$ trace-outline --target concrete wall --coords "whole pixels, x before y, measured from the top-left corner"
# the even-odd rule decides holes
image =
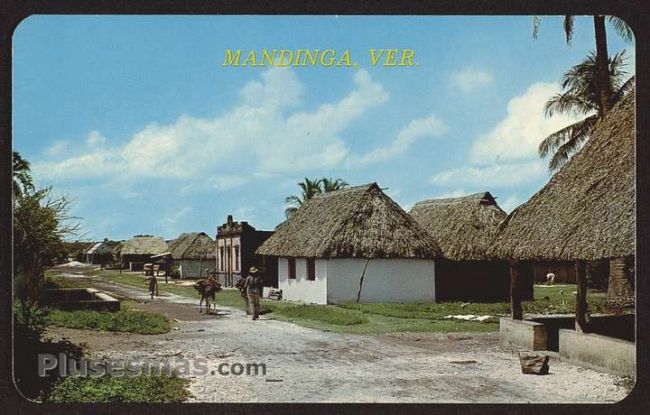
[[[328,260],[318,259],[315,260],[315,270],[316,276],[315,280],[307,280],[307,272],[306,259],[296,258],[296,279],[288,279],[288,262],[287,258],[278,258],[278,288],[283,290],[283,299],[308,303],[323,304],[327,304],[327,284]]]
[[[635,343],[591,333],[587,334],[565,329],[559,329],[559,352],[561,359],[596,369],[603,369],[616,374],[630,376],[635,376],[635,364],[636,360]]]
[[[373,259],[368,262],[361,295],[361,302],[430,302],[435,301],[434,275],[435,269],[433,260],[408,259]],[[356,301],[360,277],[367,259],[358,259],[350,258],[338,259],[328,260],[327,269],[327,302],[332,303],[340,303]]]
[[[514,347],[529,350],[548,350],[547,345],[547,335],[546,328],[543,324],[526,320],[514,320],[509,317],[502,317],[500,320],[500,333],[503,345],[507,347]]]

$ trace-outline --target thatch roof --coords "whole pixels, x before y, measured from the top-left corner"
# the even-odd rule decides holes
[[[359,258],[432,258],[440,256],[441,251],[434,239],[425,231],[396,203],[382,192],[377,183],[373,183],[317,195],[307,201],[257,249],[257,253],[263,255],[295,257],[336,258],[361,257]]]
[[[504,258],[529,259],[593,260],[634,255],[635,246],[635,93],[630,93],[596,126],[585,146],[538,192],[528,201],[514,210],[504,222],[497,236],[494,253]]]
[[[122,243],[121,255],[153,255],[158,254],[167,250],[167,244],[162,237],[144,236],[136,236]]]
[[[172,255],[172,259],[214,259],[216,246],[214,240],[204,232],[195,232],[191,233],[183,233],[177,238],[173,240],[168,244],[168,248]]]
[[[497,204],[493,196],[488,192],[482,192],[462,197],[434,199],[417,202],[410,212],[411,216],[438,242],[444,257],[455,261],[466,260],[482,260],[489,259],[488,252],[499,224],[507,215]]]
[[[111,255],[117,253],[119,253],[119,249],[121,249],[121,243],[116,241],[111,241],[103,240],[105,241],[95,243],[87,250],[86,254],[101,255]]]

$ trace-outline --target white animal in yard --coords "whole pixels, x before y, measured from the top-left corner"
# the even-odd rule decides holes
[[[554,283],[555,278],[555,274],[551,272],[546,275],[546,284],[549,285],[553,285]]]

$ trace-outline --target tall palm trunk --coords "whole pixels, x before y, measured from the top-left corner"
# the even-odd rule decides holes
[[[594,15],[594,24],[596,44],[596,63],[598,74],[598,83],[599,93],[598,97],[600,106],[599,111],[599,119],[607,114],[611,108],[612,104],[612,91],[609,73],[608,62],[608,55],[606,34],[605,21],[605,16],[599,15]]]
[[[607,296],[609,304],[614,307],[628,307],[634,305],[634,257],[627,257],[623,258],[610,259],[610,270]]]

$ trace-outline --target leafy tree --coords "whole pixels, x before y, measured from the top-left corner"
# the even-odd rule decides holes
[[[564,165],[574,153],[578,151],[588,139],[591,130],[603,113],[602,104],[599,98],[598,71],[595,54],[591,53],[588,57],[565,73],[561,83],[564,92],[556,94],[546,103],[545,110],[546,115],[550,117],[556,114],[579,114],[587,117],[554,133],[543,139],[538,148],[539,156],[544,158],[552,154],[548,169],[555,171]],[[626,79],[628,74],[624,69],[626,65],[625,50],[609,58],[609,72],[608,76],[610,88],[613,92],[612,100],[614,104],[622,99],[629,91],[633,90],[635,82],[633,77]]]
[[[288,219],[302,204],[317,194],[338,190],[346,187],[348,184],[341,179],[323,178],[312,180],[305,177],[303,182],[298,183],[298,185],[301,189],[301,195],[292,195],[285,198],[285,202],[290,205],[290,206],[285,209],[285,214]]]
[[[63,238],[67,235],[74,233],[78,228],[78,224],[68,224],[71,218],[67,216],[69,202],[66,197],[56,198],[50,197],[50,187],[33,192],[24,193],[16,198],[14,210],[14,268],[15,298],[19,304],[17,318],[27,326],[33,325],[34,310],[38,308],[42,290],[45,284],[44,271],[64,249]]]

